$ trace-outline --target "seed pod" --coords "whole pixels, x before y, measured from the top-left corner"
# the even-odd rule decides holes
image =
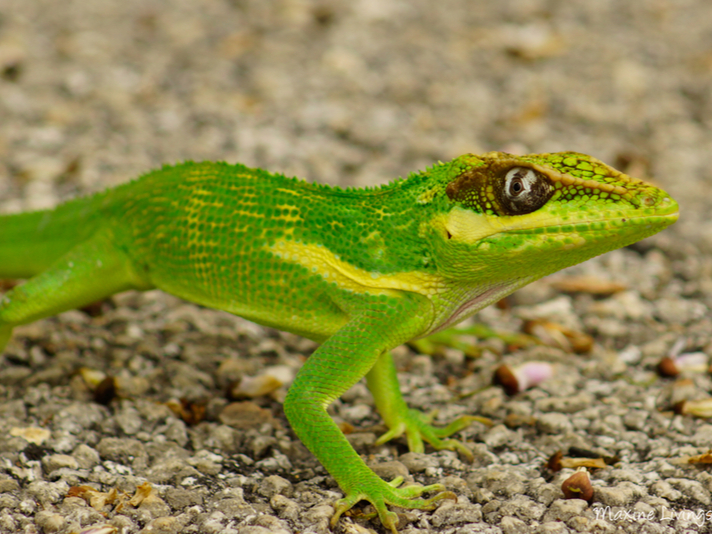
[[[593,497],[593,487],[591,483],[589,475],[585,468],[581,468],[564,481],[562,485],[562,491],[566,499],[581,499],[590,503]]]
[[[553,366],[547,362],[531,361],[515,367],[511,367],[505,364],[499,366],[495,372],[494,382],[502,386],[507,394],[512,395],[526,390],[539,384],[553,376]]]

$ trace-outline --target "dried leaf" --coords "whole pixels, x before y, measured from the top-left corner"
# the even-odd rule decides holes
[[[118,532],[117,528],[113,526],[108,524],[102,525],[95,525],[87,528],[80,531],[79,534],[114,534]]]
[[[686,463],[693,464],[712,464],[712,449],[706,453],[700,455],[694,456],[687,458]]]
[[[173,413],[187,424],[192,426],[198,424],[205,418],[206,408],[206,401],[193,402],[186,399],[177,400],[173,399],[166,402],[165,404]]]
[[[117,397],[118,391],[117,393],[118,387],[115,378],[111,376],[108,376],[98,384],[93,393],[93,398],[96,403],[104,405],[108,405],[113,399]]]
[[[153,489],[150,483],[146,482],[137,487],[134,496],[127,502],[135,507],[139,506],[145,501],[152,497],[156,497]]]
[[[246,376],[241,379],[236,385],[231,388],[230,393],[231,398],[258,397],[267,395],[281,387],[283,382],[272,376],[263,374],[254,377]]]
[[[562,468],[561,461],[563,457],[562,451],[558,451],[552,455],[547,462],[547,468],[554,472],[559,472]]]
[[[545,345],[559,348],[567,352],[571,352],[579,354],[589,352],[593,346],[593,338],[586,333],[573,330],[559,324],[544,320],[531,320],[524,323],[524,331],[528,334],[535,336],[541,340]]]
[[[572,468],[576,469],[580,467],[584,467],[592,469],[602,469],[607,467],[606,461],[602,458],[597,458],[593,459],[589,458],[562,458],[561,462],[562,468]]]
[[[270,411],[265,409],[250,401],[245,401],[231,403],[224,407],[219,416],[220,422],[240,430],[257,429],[261,428],[266,422],[276,428],[279,424],[277,420],[272,415]]]
[[[50,438],[51,432],[47,429],[36,427],[27,427],[23,428],[19,427],[13,427],[10,431],[10,436],[21,437],[32,444],[40,445],[45,441]]]
[[[105,380],[107,376],[104,372],[86,367],[81,367],[78,371],[87,386],[93,391],[101,382]]]
[[[597,458],[576,458],[564,457],[562,451],[558,451],[553,455],[551,456],[547,462],[547,468],[555,472],[559,471],[564,468],[570,468],[577,469],[583,467],[591,469],[601,469],[606,468],[608,464],[605,459],[601,457]]]
[[[692,400],[687,400],[681,401],[675,404],[673,410],[674,408],[675,413],[683,415],[690,415],[701,418],[708,418],[712,417],[712,398],[704,398],[706,399]]]
[[[102,492],[90,486],[83,485],[70,487],[67,493],[67,497],[78,497],[83,499],[93,508],[98,511],[102,511],[106,505],[112,505],[120,499],[120,496],[116,488],[112,488],[109,493]]]
[[[623,284],[609,281],[593,276],[579,276],[562,278],[551,282],[551,285],[558,290],[569,293],[583,293],[600,296],[609,296],[626,290],[628,288]]]
[[[522,427],[527,426],[531,427],[536,425],[536,418],[530,415],[524,415],[515,413],[511,413],[506,416],[504,420],[504,424],[509,428],[513,429]]]

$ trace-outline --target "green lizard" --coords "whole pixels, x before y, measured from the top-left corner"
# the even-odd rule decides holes
[[[327,406],[364,376],[389,431],[377,443],[405,434],[411,451],[423,451],[423,440],[436,448],[470,452],[462,443],[447,437],[468,425],[473,417],[463,417],[444,428],[432,427],[427,416],[408,408],[400,393],[390,348],[449,327],[533,280],[656,233],[678,219],[678,205],[664,191],[623,174],[587,155],[566,153],[518,156],[494,152],[479,156],[465,155],[376,189],[342,189],[309,183],[241,165],[207,162],[167,166],[106,192],[66,202],[55,209],[0,217],[0,277],[30,279],[6,293],[0,304],[0,351],[7,345],[13,327],[84,305],[124,290],[158,288],[193,302],[230,312],[262,324],[298,334],[322,343],[299,372],[285,399],[284,410],[296,434],[340,485],[345,497],[337,502],[331,525],[360,499],[371,502],[384,525],[395,533],[399,518],[387,506],[430,510],[436,501],[455,496],[440,485],[399,487],[401,480],[385,482],[367,467],[326,412]],[[421,498],[425,492],[439,492],[429,499]]]

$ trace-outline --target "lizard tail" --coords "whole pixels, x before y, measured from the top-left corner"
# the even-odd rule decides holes
[[[96,229],[98,210],[93,196],[77,199],[61,205],[54,209],[0,216],[0,278],[29,278],[49,268],[51,264],[66,253],[72,248],[92,235]]]

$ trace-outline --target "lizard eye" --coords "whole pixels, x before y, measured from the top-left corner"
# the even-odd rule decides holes
[[[505,174],[503,186],[500,191],[500,202],[507,215],[521,215],[533,212],[542,207],[549,199],[551,195],[551,185],[546,177],[533,169],[525,167],[513,167]]]

